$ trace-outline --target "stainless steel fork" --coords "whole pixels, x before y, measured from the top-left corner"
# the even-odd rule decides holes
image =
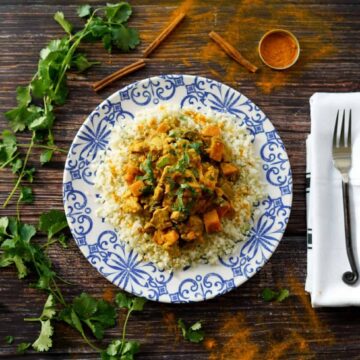
[[[351,270],[344,273],[342,278],[345,283],[349,285],[352,285],[356,283],[359,277],[359,273],[356,264],[352,242],[351,233],[350,208],[349,203],[349,172],[351,168],[351,154],[352,150],[351,145],[351,110],[349,111],[348,124],[348,134],[346,138],[345,129],[345,111],[344,109],[340,127],[340,136],[338,137],[339,110],[338,109],[333,136],[333,143],[332,150],[334,167],[341,173],[342,179],[342,192],[343,198],[344,218],[346,245],[347,254],[351,269]]]

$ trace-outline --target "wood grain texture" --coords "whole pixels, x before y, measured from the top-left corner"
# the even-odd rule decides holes
[[[341,359],[360,358],[360,309],[311,309],[308,298],[303,289],[306,270],[305,217],[305,141],[310,128],[309,98],[315,91],[353,91],[359,89],[360,53],[360,4],[357,0],[335,1],[316,0],[288,1],[205,1],[145,0],[132,2],[134,13],[131,23],[141,32],[142,43],[137,50],[129,54],[107,54],[98,43],[82,45],[82,49],[91,59],[103,62],[85,75],[72,74],[69,79],[70,96],[65,106],[57,109],[57,122],[54,130],[58,146],[67,148],[85,118],[98,103],[118,89],[134,81],[150,76],[169,73],[185,73],[202,75],[219,80],[241,91],[263,109],[280,133],[290,157],[294,181],[294,195],[293,208],[286,235],[275,254],[261,272],[234,292],[204,303],[185,305],[171,305],[148,303],[144,312],[135,315],[129,324],[129,338],[141,340],[142,346],[138,359],[210,359]],[[0,131],[7,126],[2,113],[15,105],[15,86],[28,82],[36,68],[39,50],[51,39],[62,36],[61,28],[51,19],[55,11],[62,10],[69,19],[80,27],[81,20],[76,17],[76,7],[84,1],[76,0],[32,0],[1,0],[0,5],[0,47],[2,51],[0,59]],[[88,359],[97,358],[72,329],[60,325],[56,327],[54,347],[50,353],[41,354],[15,355],[14,346],[5,345],[4,336],[13,335],[17,342],[32,340],[38,328],[36,324],[24,324],[23,317],[38,315],[44,300],[43,294],[26,286],[26,282],[18,280],[13,269],[1,270],[0,285],[0,358],[58,359]],[[87,262],[75,245],[71,245],[66,251],[54,246],[49,253],[60,275],[77,285],[64,287],[64,292],[69,298],[85,290],[99,297],[116,291],[115,287],[105,280]],[[299,38],[302,52],[299,62],[287,73],[273,72],[262,65],[256,53],[257,43],[263,33],[273,27],[282,27],[292,30]],[[58,156],[48,167],[39,168],[34,186],[36,198],[35,205],[22,207],[22,220],[34,223],[41,212],[50,208],[62,208],[61,187],[64,156]],[[173,11],[180,5],[188,12],[188,16],[160,47],[151,56],[145,68],[113,84],[98,94],[91,89],[91,83],[138,59],[145,48],[168,22]],[[173,330],[169,320],[173,316],[189,321],[203,319],[207,337],[215,340],[217,346],[209,350],[203,345],[185,343]],[[213,29],[230,41],[260,69],[259,73],[251,74],[211,47],[208,34]],[[258,297],[265,286],[290,288],[292,296],[282,304],[266,304]],[[6,198],[14,179],[9,172],[3,170],[0,174],[0,203]],[[0,211],[0,215],[15,215],[14,205]],[[119,335],[119,329],[109,331],[109,339]],[[85,1],[100,6],[103,1]],[[31,161],[37,164],[36,151]],[[229,320],[233,328],[225,328]]]

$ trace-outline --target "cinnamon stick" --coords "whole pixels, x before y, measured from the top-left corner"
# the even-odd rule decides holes
[[[116,80],[121,78],[145,66],[146,65],[145,60],[141,59],[125,67],[120,69],[101,80],[93,84],[92,86],[95,91],[98,91],[102,89],[110,84]]]
[[[212,30],[209,34],[210,38],[222,48],[227,55],[244,67],[249,71],[253,73],[257,71],[259,69],[240,54],[241,53],[223,38],[220,35],[213,31]]]
[[[143,54],[145,58],[149,56],[161,43],[176,27],[184,18],[186,14],[182,12],[171,21],[155,39],[145,50]]]

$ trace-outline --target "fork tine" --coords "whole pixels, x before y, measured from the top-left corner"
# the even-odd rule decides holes
[[[352,119],[352,111],[350,108],[349,117],[348,134],[348,142],[347,142],[349,147],[351,147],[352,142],[350,141],[352,140],[351,137]]]
[[[337,140],[337,135],[338,123],[339,113],[339,109],[337,112],[336,120],[334,128],[333,137],[333,148],[337,147],[336,146]]]
[[[345,146],[345,108],[343,111],[343,117],[341,127],[341,129],[339,141],[339,146],[341,147]]]

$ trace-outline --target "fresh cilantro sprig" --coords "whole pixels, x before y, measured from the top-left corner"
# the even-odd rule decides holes
[[[112,341],[107,348],[107,349],[102,352],[101,355],[102,360],[134,360],[134,355],[138,352],[140,345],[137,341],[126,341],[126,329],[128,321],[132,312],[135,311],[142,311],[145,303],[146,303],[146,299],[139,297],[130,297],[123,293],[118,293],[115,298],[115,302],[119,308],[123,308],[127,309],[127,313],[124,321],[121,340],[117,339]]]
[[[128,27],[127,22],[132,13],[131,7],[126,1],[93,9],[88,5],[82,5],[78,10],[78,15],[86,20],[84,27],[80,31],[74,32],[74,27],[65,17],[63,13],[59,11],[54,15],[54,19],[64,30],[66,35],[60,39],[52,40],[46,47],[41,50],[37,71],[28,85],[17,88],[17,106],[5,113],[13,132],[30,131],[32,135],[29,144],[20,145],[27,148],[24,159],[18,149],[15,136],[7,130],[3,132],[0,144],[0,168],[10,167],[17,177],[14,187],[5,201],[3,207],[7,206],[14,194],[20,189],[19,194],[18,207],[21,202],[30,203],[33,198],[30,194],[30,187],[26,190],[27,196],[22,195],[22,182],[32,176],[33,172],[28,166],[28,161],[33,148],[36,147],[44,149],[39,158],[42,165],[52,160],[54,152],[67,152],[55,146],[52,129],[55,121],[55,107],[63,105],[68,97],[67,72],[72,68],[83,72],[96,63],[88,60],[84,54],[76,52],[82,41],[102,40],[105,48],[110,51],[115,47],[125,52],[136,47],[140,42],[137,30]]]
[[[264,288],[261,295],[264,301],[271,302],[269,301],[274,301],[281,302],[290,296],[289,290],[285,289],[280,289],[279,291],[275,291],[269,288]]]
[[[194,343],[198,343],[204,340],[204,332],[202,328],[202,324],[201,321],[197,321],[192,325],[188,327],[185,324],[182,319],[178,319],[178,327],[181,329],[184,339]]]
[[[31,286],[51,293],[60,303],[64,304],[65,302],[61,292],[56,282],[56,274],[53,269],[51,262],[41,246],[32,242],[36,232],[36,228],[32,225],[25,224],[12,217],[0,217],[0,267],[7,267],[14,264],[17,269],[19,279],[25,278],[30,272],[34,272],[37,276],[37,281]]]
[[[59,319],[64,321],[78,331],[82,336],[87,344],[97,351],[102,351],[92,343],[85,334],[85,328],[89,329],[95,337],[95,338],[99,340],[103,339],[105,329],[115,326],[116,311],[114,306],[104,300],[97,300],[86,293],[82,293],[81,295],[74,298],[72,304],[66,306],[59,314]]]

